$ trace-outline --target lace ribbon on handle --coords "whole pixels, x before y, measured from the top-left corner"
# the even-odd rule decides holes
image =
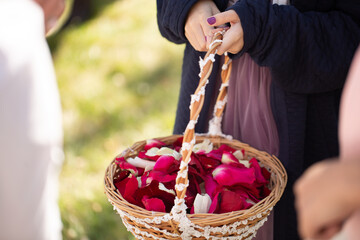
[[[208,79],[212,71],[213,65],[218,47],[221,45],[222,41],[223,32],[216,32],[208,51],[203,59],[200,58],[199,65],[200,63],[200,79],[199,84],[195,92],[191,97],[190,110],[190,119],[188,124],[184,133],[182,148],[181,152],[182,156],[182,161],[177,175],[175,188],[178,201],[181,205],[185,196],[188,184],[188,163],[189,163],[193,147],[195,143],[195,126],[204,103],[205,92],[205,88],[209,80]],[[213,120],[222,122],[221,121],[227,98],[227,88],[232,66],[231,64],[231,60],[226,53],[225,62],[222,68],[221,79],[222,77],[222,83],[220,90],[215,106]],[[218,135],[222,136],[221,127],[215,125],[219,129],[215,132],[208,132],[212,135]]]
[[[227,102],[227,91],[229,84],[229,80],[231,73],[232,65],[232,61],[227,54],[226,52],[225,54],[225,59],[224,63],[222,67],[221,78],[222,82],[216,102],[214,109],[213,116],[209,123],[209,130],[208,134],[212,136],[221,136],[230,139],[232,139],[232,137],[228,135],[224,135],[222,132],[221,125],[223,114],[224,109]]]

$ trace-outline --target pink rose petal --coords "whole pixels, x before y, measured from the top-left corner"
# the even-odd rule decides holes
[[[214,180],[218,183],[224,186],[232,186],[237,184],[241,184],[245,183],[250,184],[254,183],[255,179],[255,172],[253,168],[237,168],[233,166],[225,164],[223,164],[215,168],[215,169],[212,173]]]
[[[175,160],[176,159],[172,156],[162,155],[164,156],[160,156],[156,162],[153,169],[155,171],[160,171],[170,173],[178,170],[178,167],[180,163],[179,161]]]

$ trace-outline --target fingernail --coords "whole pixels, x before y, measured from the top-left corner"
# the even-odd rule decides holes
[[[207,17],[207,22],[211,25],[215,24],[216,20],[216,18],[214,17],[209,17],[208,19]]]
[[[207,41],[207,36],[205,36],[205,41]]]

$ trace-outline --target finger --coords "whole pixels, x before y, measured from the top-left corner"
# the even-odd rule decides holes
[[[199,48],[195,50],[199,51],[206,51],[206,44],[207,38],[201,26],[202,25],[197,25],[195,29],[194,29],[195,31],[194,35],[198,43]]]
[[[201,28],[196,29],[198,30],[191,29],[191,31],[189,31],[185,32],[185,36],[186,36],[190,43],[196,51],[204,51],[201,49],[204,49],[206,44],[204,43],[206,42],[205,37],[202,32]],[[202,35],[203,39],[201,40],[199,35]]]
[[[199,49],[199,45],[195,37],[194,37],[190,34],[187,32],[185,32],[185,35],[191,45],[195,50]]]
[[[207,48],[208,50],[213,40],[214,35],[218,32],[222,32],[227,30],[230,28],[228,27],[223,28],[221,27],[217,27],[219,28],[214,28],[211,32],[212,37],[210,38],[212,39],[208,40],[207,44]]]
[[[232,23],[239,22],[240,20],[237,14],[234,10],[230,10],[220,13],[214,15],[214,16],[207,18],[207,23],[211,26],[219,26],[228,23]]]
[[[229,29],[224,35],[222,44],[220,45],[218,49],[217,54],[221,55],[225,53],[226,52],[237,53],[239,50],[240,52],[240,46],[242,49],[243,44],[241,42],[242,37],[240,35],[235,29]]]

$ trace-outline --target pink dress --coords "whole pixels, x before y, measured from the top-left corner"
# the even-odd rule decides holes
[[[233,66],[231,76],[229,80],[228,95],[228,102],[224,113],[223,126],[223,132],[260,150],[262,150],[274,155],[278,155],[279,143],[277,130],[270,106],[270,90],[271,76],[268,68],[259,66],[252,60],[248,54],[244,54],[241,58],[233,60]],[[258,231],[255,239],[260,240],[273,240],[273,213],[268,217],[268,221]]]

